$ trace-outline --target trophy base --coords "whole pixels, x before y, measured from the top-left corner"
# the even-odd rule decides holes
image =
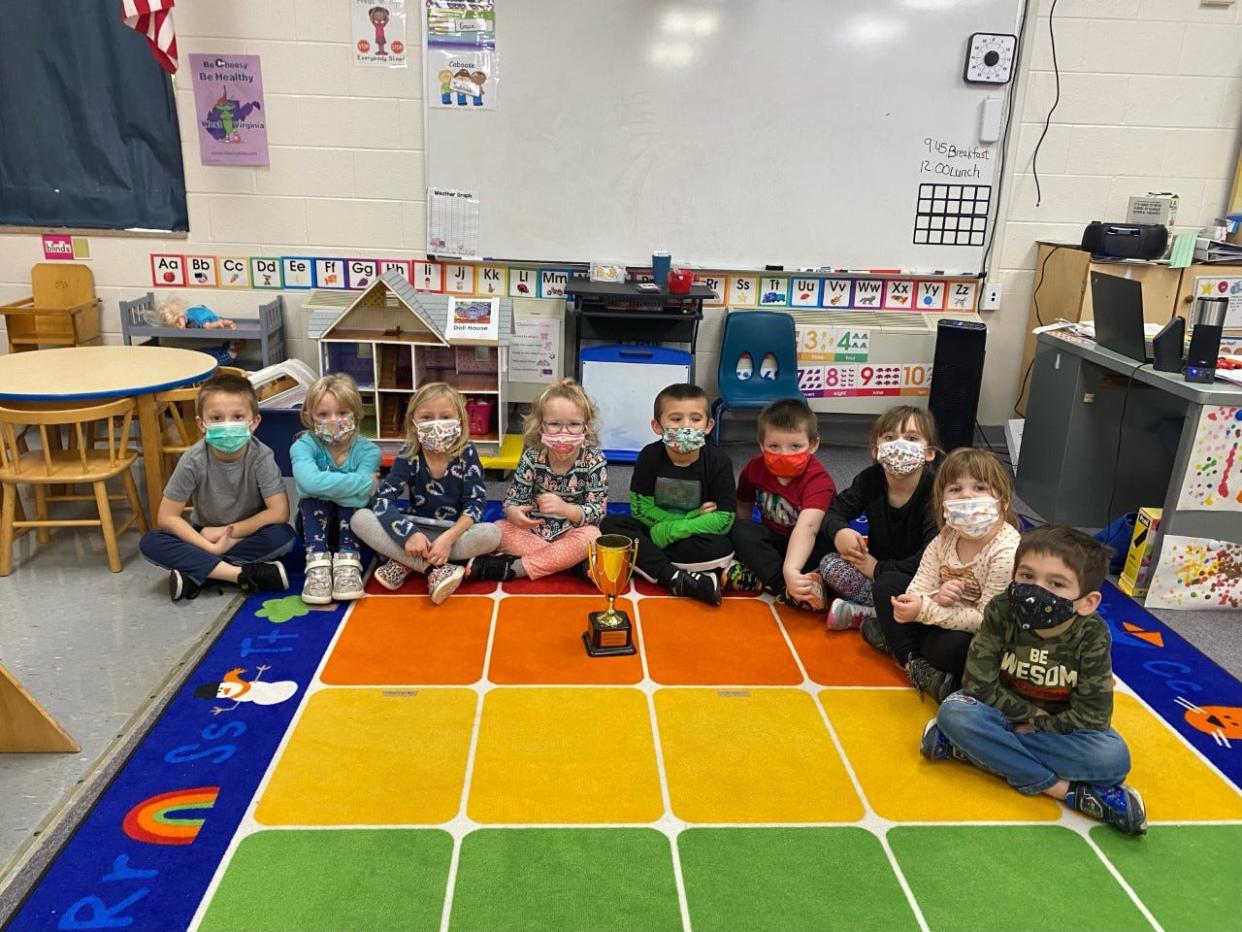
[[[589,616],[589,624],[587,630],[581,635],[588,654],[593,657],[604,657],[636,654],[636,649],[632,640],[632,629],[629,619],[623,612],[619,613],[624,621],[619,625],[608,625],[601,622],[607,616],[607,612],[591,612]]]

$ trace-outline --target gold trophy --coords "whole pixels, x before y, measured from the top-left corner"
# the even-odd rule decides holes
[[[587,560],[590,578],[607,598],[608,603],[606,611],[589,613],[589,626],[582,636],[587,652],[593,657],[635,654],[636,649],[633,643],[631,622],[626,613],[615,608],[616,597],[628,588],[638,548],[638,541],[622,535],[607,534],[589,542]]]

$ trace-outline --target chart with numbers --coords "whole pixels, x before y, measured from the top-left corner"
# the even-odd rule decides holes
[[[928,364],[848,364],[799,366],[799,388],[807,398],[870,397],[881,396],[928,395],[930,387],[932,366]]]
[[[869,329],[837,326],[797,324],[796,328],[797,346],[797,357],[800,362],[867,362],[871,333]]]
[[[983,246],[984,242],[992,188],[986,185],[930,184],[919,184],[913,243],[923,245]]]

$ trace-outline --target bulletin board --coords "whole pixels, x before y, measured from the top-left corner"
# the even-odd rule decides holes
[[[467,193],[480,254],[498,259],[648,263],[653,249],[668,249],[676,261],[713,268],[820,267],[978,274],[994,221],[1002,144],[980,142],[980,116],[985,98],[998,98],[1004,115],[1013,84],[968,84],[962,76],[972,33],[1019,33],[1022,0],[956,4],[923,0],[754,0],[742,4],[711,1],[584,4],[577,0],[495,0],[495,47],[481,95],[450,94],[440,78],[450,60],[440,47],[425,59],[427,181],[430,189]]]

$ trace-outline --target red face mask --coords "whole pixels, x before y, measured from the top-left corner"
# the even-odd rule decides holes
[[[808,450],[797,453],[789,454],[776,453],[768,451],[763,452],[764,464],[771,473],[780,478],[794,478],[801,475],[806,469],[812,453]]]

